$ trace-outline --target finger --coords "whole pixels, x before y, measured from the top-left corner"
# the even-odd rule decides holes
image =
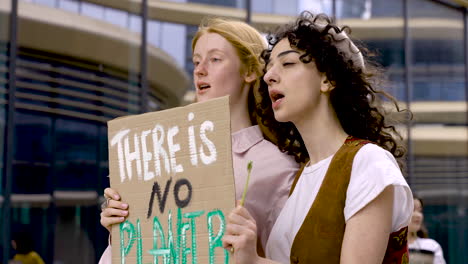
[[[247,248],[251,245],[255,245],[256,238],[256,234],[252,233],[253,232],[249,232],[243,235],[229,235],[225,234],[222,239],[222,243],[223,247],[227,249],[229,248],[233,248],[236,250]]]
[[[101,219],[101,225],[110,231],[113,224],[114,225],[119,224],[125,221],[125,218],[121,217],[115,217],[113,218],[105,218]]]
[[[108,227],[114,224],[118,224],[124,222],[125,220],[125,218],[123,217],[104,217],[102,218],[101,219],[101,223],[104,227]]]
[[[244,206],[239,206],[241,205],[237,206],[234,210],[237,214],[245,218],[246,219],[252,220],[255,221],[254,219],[249,212]]]
[[[106,198],[110,198],[114,200],[118,201],[120,200],[120,196],[118,192],[115,190],[111,188],[106,188],[104,191],[104,195]]]
[[[233,214],[235,214],[240,216],[246,219],[253,219],[250,214],[246,208],[240,205],[239,205],[230,212]]]
[[[249,215],[246,217],[245,216],[240,214],[241,212],[240,213],[237,207],[236,209],[231,212],[228,216],[227,219],[227,223],[231,224],[235,224],[244,226],[248,226],[250,228],[255,228],[256,230],[256,224],[254,219],[250,217],[248,217]]]
[[[124,203],[120,201],[110,200],[109,201],[107,207],[108,208],[112,208],[128,210],[128,206],[129,207],[127,203]]]
[[[228,214],[227,219],[227,223],[230,223],[241,224],[248,220],[248,219],[241,215],[240,214],[240,210],[239,208],[235,208]]]
[[[106,208],[106,209],[102,211],[101,215],[105,217],[114,217],[118,216],[118,217],[122,216],[124,217],[128,216],[128,212],[127,210],[123,210],[111,208]]]
[[[251,225],[243,225],[229,224],[228,226],[227,224],[225,235],[235,236],[240,237],[247,237],[250,239],[257,236],[256,227]]]
[[[224,235],[222,239],[222,244],[223,248],[228,249],[226,250],[231,250],[229,249],[233,248],[233,243],[235,240],[235,236],[228,235]]]
[[[230,223],[226,225],[225,236],[234,235],[240,234],[239,233],[239,231],[237,227],[238,225]]]
[[[116,216],[114,217],[110,217],[104,216],[104,212],[102,212],[100,222],[102,226],[110,230],[110,226],[116,224],[122,223],[125,219],[125,217],[120,217]]]

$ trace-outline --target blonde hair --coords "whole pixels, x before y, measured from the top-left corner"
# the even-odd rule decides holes
[[[245,74],[249,75],[253,73],[256,77],[254,81],[250,84],[250,89],[248,94],[247,103],[251,121],[253,125],[259,125],[266,138],[273,142],[274,140],[264,126],[258,122],[259,120],[256,109],[257,105],[256,98],[263,74],[264,63],[260,58],[261,52],[267,48],[267,43],[265,38],[254,28],[244,22],[214,17],[207,18],[202,21],[192,41],[192,52],[194,51],[196,44],[200,37],[207,33],[214,33],[218,34],[227,40],[235,49],[240,60],[241,64],[240,74]]]
[[[215,33],[220,35],[226,39],[235,49],[242,64],[241,71],[248,74],[255,73],[257,77],[254,87],[259,85],[259,81],[263,74],[263,63],[260,62],[259,58],[262,51],[267,47],[265,38],[255,29],[246,23],[239,21],[220,18],[207,18],[202,21],[197,32],[192,41],[192,51],[193,51],[199,38],[206,33]]]

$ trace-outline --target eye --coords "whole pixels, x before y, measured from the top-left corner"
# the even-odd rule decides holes
[[[217,62],[221,61],[221,59],[216,57],[212,57],[210,60],[213,62]]]
[[[198,66],[200,62],[198,61],[193,61],[193,65],[196,66]]]
[[[292,62],[285,62],[281,64],[284,66],[282,67],[285,67],[290,66],[296,64]]]

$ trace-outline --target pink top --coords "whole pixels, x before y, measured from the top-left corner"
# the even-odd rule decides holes
[[[256,221],[257,225],[257,231],[264,248],[271,230],[276,220],[288,197],[290,188],[299,166],[295,161],[293,157],[281,152],[278,147],[269,141],[264,139],[259,126],[251,126],[232,134],[232,141],[233,163],[236,191],[236,200],[240,200],[241,198],[247,176],[247,165],[249,161],[253,161],[253,165],[248,190],[245,201],[245,206]],[[111,247],[109,246],[103,254],[100,260],[99,264],[111,264]]]

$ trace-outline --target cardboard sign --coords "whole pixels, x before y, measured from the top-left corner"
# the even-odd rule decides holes
[[[112,262],[121,264],[174,263],[229,263],[229,252],[223,248],[221,239],[225,233],[227,213],[235,207],[235,192],[232,163],[229,98],[225,97],[168,110],[115,119],[108,122],[110,185],[120,193],[123,201],[129,204],[129,215],[125,222],[112,228]]]

